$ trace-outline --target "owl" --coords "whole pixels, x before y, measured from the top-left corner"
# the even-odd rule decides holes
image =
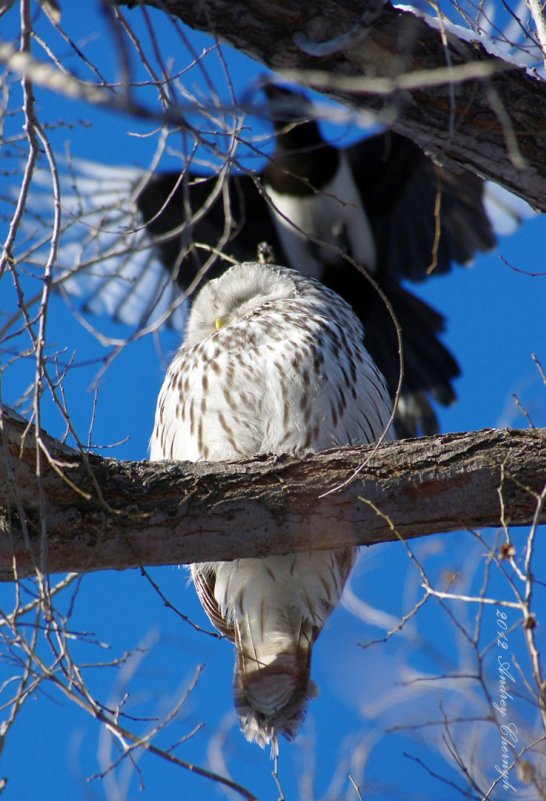
[[[304,453],[338,446],[372,443],[383,435],[392,440],[391,403],[384,380],[365,348],[363,326],[347,303],[317,281],[289,268],[248,262],[234,266],[218,278],[207,283],[195,299],[190,312],[185,340],[173,359],[159,395],[151,444],[151,460],[219,461],[240,459],[267,453]],[[339,600],[356,555],[356,548],[346,548],[194,564],[190,570],[199,598],[213,625],[236,644],[234,699],[244,735],[262,746],[271,743],[276,748],[279,733],[293,740],[304,717],[307,701],[316,691],[310,676],[312,646]]]

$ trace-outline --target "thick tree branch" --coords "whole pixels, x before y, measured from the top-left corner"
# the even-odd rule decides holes
[[[37,564],[50,572],[129,568],[141,564],[170,564],[213,559],[226,559],[355,544],[367,544],[453,530],[507,524],[524,526],[533,522],[546,481],[546,430],[492,430],[403,441],[379,447],[343,448],[301,458],[267,456],[239,463],[160,464],[121,462],[71,450],[42,432],[37,443],[34,429],[5,408],[0,419],[0,580],[29,575]],[[36,474],[36,447],[48,454],[48,465],[39,478]],[[324,494],[346,481],[365,462],[358,476],[338,491]],[[44,511],[47,530],[47,542],[40,534]],[[546,522],[546,509],[541,508],[536,522]]]
[[[379,111],[388,124],[452,167],[463,166],[504,185],[546,212],[546,84],[514,65],[490,56],[478,42],[466,42],[450,34],[445,37],[414,15],[371,0],[324,0],[320,3],[303,3],[299,0],[208,0],[204,3],[193,0],[146,0],[147,4],[161,8],[196,29],[207,31],[276,70],[289,72],[300,81],[357,108]],[[316,43],[330,42],[340,36],[332,46],[316,47]],[[120,5],[135,5],[134,0],[121,0]]]

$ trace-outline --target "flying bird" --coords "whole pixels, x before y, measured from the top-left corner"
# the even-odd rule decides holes
[[[183,300],[204,281],[218,276],[234,261],[255,260],[261,242],[270,244],[275,259],[320,280],[348,301],[367,329],[367,348],[384,375],[394,398],[400,374],[398,337],[385,298],[400,326],[404,369],[396,421],[399,435],[431,434],[439,429],[430,396],[445,406],[455,399],[453,381],[460,371],[456,360],[439,338],[444,329],[444,317],[406,288],[405,281],[418,281],[447,272],[455,262],[467,264],[476,252],[494,247],[497,233],[511,232],[531,208],[508,192],[465,171],[455,173],[437,165],[414,144],[398,134],[387,132],[366,138],[346,148],[337,148],[323,140],[310,102],[302,93],[271,85],[265,89],[275,133],[275,149],[262,171],[203,175],[190,169],[149,175],[138,169],[105,167],[88,162],[73,162],[62,199],[66,209],[84,224],[67,230],[58,259],[66,268],[60,280],[67,294],[80,300],[88,311],[102,312],[133,325],[154,327],[164,320],[182,329],[188,312]],[[374,278],[373,286],[362,271]]]
[[[185,339],[171,363],[158,399],[150,456],[152,460],[216,461],[247,458],[259,454],[315,451],[339,445],[356,445],[392,438],[391,403],[384,380],[364,346],[364,327],[349,305],[327,287],[297,271],[267,264],[245,263],[231,267],[225,274],[206,283],[192,303]],[[304,717],[307,699],[316,693],[310,675],[312,646],[337,604],[356,555],[354,547],[192,565],[192,577],[203,607],[214,625],[236,644],[234,697],[244,736],[262,746],[272,742],[275,751],[279,733],[293,740]]]

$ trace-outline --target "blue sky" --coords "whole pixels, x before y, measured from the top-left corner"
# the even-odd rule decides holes
[[[356,568],[346,606],[335,613],[315,649],[313,676],[320,689],[297,744],[281,746],[280,778],[288,799],[357,799],[347,774],[353,773],[366,800],[456,798],[463,779],[447,755],[442,726],[414,727],[432,720],[484,716],[484,698],[470,680],[451,678],[475,671],[471,646],[460,631],[476,625],[476,605],[453,603],[446,608],[431,600],[390,642],[364,649],[361,645],[380,637],[422,597],[422,578],[403,546],[396,544],[367,549]],[[264,800],[277,798],[268,754],[245,742],[238,730],[231,701],[232,651],[230,644],[199,633],[167,607],[149,582],[136,571],[87,575],[59,596],[59,609],[70,615],[67,627],[81,636],[68,641],[96,697],[113,707],[127,693],[126,711],[150,719],[165,714],[187,688],[200,664],[204,670],[176,721],[157,741],[165,747],[205,724],[175,752],[185,760],[226,773]],[[413,289],[447,316],[446,342],[464,371],[456,386],[459,400],[450,409],[438,409],[442,431],[463,431],[502,426],[525,427],[529,424],[512,398],[516,394],[536,426],[546,426],[546,390],[530,354],[546,366],[545,309],[545,261],[546,219],[528,220],[517,234],[501,240],[499,250],[476,259],[475,264]],[[45,684],[27,700],[4,745],[0,775],[9,778],[5,798],[26,801],[33,799],[207,799],[221,796],[214,784],[145,754],[136,769],[126,760],[101,781],[88,779],[106,769],[110,745],[103,727],[56,690]],[[151,336],[126,348],[99,380],[92,439],[102,453],[121,459],[145,459],[155,406],[165,367]],[[139,122],[37,90],[38,112],[55,150],[117,166],[148,166],[157,144],[156,124]],[[59,296],[51,298],[47,330],[49,353],[60,352],[62,363],[75,354],[75,364],[63,383],[73,425],[85,442],[93,418],[97,365],[106,350],[82,326]],[[412,547],[439,588],[454,575],[456,592],[476,593],[484,581],[487,548],[485,541],[467,532],[417,541]],[[80,12],[73,3],[63,10],[62,24],[110,80],[120,76],[114,39],[104,16],[96,8],[81,31]],[[226,64],[237,96],[261,102],[254,88],[264,68],[224,47],[206,57],[207,74],[222,98],[229,98]],[[2,401],[14,405],[33,379],[33,358],[14,358],[29,343],[23,336],[2,343]],[[182,568],[150,569],[150,574],[173,605],[199,625],[211,629]],[[485,777],[494,779],[499,745],[494,724],[455,724],[468,760],[475,754]],[[484,657],[485,683],[493,697],[497,691],[496,608],[486,607],[479,631],[480,648],[492,644]],[[178,32],[158,13],[149,11],[165,59],[173,58],[176,71],[191,61]],[[518,676],[511,711],[520,726],[522,744],[537,734],[535,715],[525,696],[523,676]],[[89,80],[92,75],[42,18],[36,28],[76,74]],[[9,172],[0,195],[16,184],[24,144],[5,147],[2,168]],[[20,92],[14,81],[10,117],[5,124],[8,138],[21,132]],[[14,314],[18,303],[8,275],[0,279],[0,312]],[[497,567],[490,577],[489,597],[511,600],[508,582]],[[63,436],[64,427],[56,408],[44,399],[43,422],[51,434]],[[191,93],[208,90],[202,71],[194,66],[181,79]],[[510,635],[510,652],[530,675],[520,628]],[[124,12],[150,53],[151,47],[143,19],[138,12]],[[111,336],[125,337],[129,330],[104,319],[93,321]],[[6,653],[0,665],[0,682],[7,682],[18,672]],[[205,36],[184,30],[196,53],[214,43]],[[8,39],[17,31],[17,8],[2,23],[2,37]],[[14,587],[1,586],[0,607],[9,612],[14,604]],[[166,355],[176,348],[179,335],[166,330],[160,339]],[[339,128],[325,127],[329,137],[356,137],[346,122]],[[526,542],[526,530],[514,530],[513,537],[519,557]],[[41,284],[30,274],[22,278],[29,297]],[[250,116],[248,135],[268,129]],[[95,666],[131,654],[121,667]],[[453,783],[441,784],[428,773],[423,763]],[[519,612],[508,609],[509,625],[517,626]],[[528,787],[518,785],[519,797],[533,798]],[[40,653],[51,659],[46,641],[40,641]],[[5,704],[13,683],[2,686]],[[141,97],[151,104],[156,101],[151,91]],[[390,730],[400,724],[413,727],[402,732]],[[497,532],[486,533],[486,542],[494,542]],[[151,724],[136,721],[136,731]],[[37,42],[33,54],[43,57]]]

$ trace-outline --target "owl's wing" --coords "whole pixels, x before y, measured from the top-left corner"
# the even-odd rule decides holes
[[[227,616],[223,615],[215,596],[216,573],[214,569],[207,569],[207,566],[198,565],[192,567],[192,578],[200,601],[209,619],[218,631],[232,641],[236,639],[235,627],[232,621],[228,621]],[[344,585],[355,562],[355,550],[350,548],[336,550],[333,554],[338,567],[341,584]],[[322,629],[316,625],[309,628],[306,634],[312,644],[315,641]]]
[[[216,573],[212,570],[203,569],[201,566],[196,570],[192,565],[192,578],[200,601],[207,615],[214,626],[225,636],[232,641],[236,640],[234,626],[228,623],[226,617],[222,615],[219,605],[214,595],[216,579]]]

